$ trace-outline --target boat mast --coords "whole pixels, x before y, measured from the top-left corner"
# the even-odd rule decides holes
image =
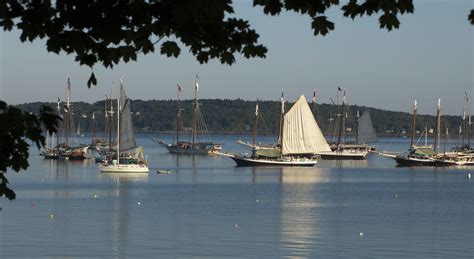
[[[181,87],[178,84],[177,87],[177,106],[176,123],[176,143],[179,143],[180,129],[180,117],[181,113],[180,98]]]
[[[65,142],[66,148],[69,147],[68,135],[69,135],[70,120],[71,112],[70,108],[70,104],[71,90],[70,77],[68,77],[67,82],[67,94],[66,111],[67,113],[65,123],[65,131],[66,129],[65,136]]]
[[[113,94],[114,84],[112,81],[111,95],[110,95],[111,97],[108,101],[110,109],[109,114],[109,148],[110,148],[112,144],[112,140],[113,122],[113,116],[114,112],[113,107],[113,100],[112,102]]]
[[[417,105],[417,99],[415,99],[413,108],[412,123],[412,127],[411,142],[410,149],[414,149],[414,143],[416,128],[416,123]]]
[[[444,153],[446,153],[447,140],[449,132],[448,127],[447,126],[446,129],[444,141]]]
[[[57,105],[56,107],[58,114],[59,117],[61,113],[60,101],[60,98],[58,97],[57,101]],[[59,131],[57,132],[58,134],[56,136],[57,143],[55,144],[58,145],[59,143]],[[59,149],[59,145],[57,148]]]
[[[283,91],[282,91],[280,100],[281,104],[280,117],[279,134],[279,142],[281,148],[283,144],[283,134],[284,116],[285,111],[284,102],[284,98]]]
[[[341,109],[341,112],[340,117],[341,115],[340,122],[338,136],[338,140],[337,145],[339,146],[341,143],[341,138],[342,138],[344,133],[343,129],[345,128],[345,100],[346,98],[345,93],[345,89],[343,92],[343,97]],[[340,86],[338,89],[341,91],[341,90]]]
[[[470,149],[470,139],[471,121],[471,117],[469,114],[469,109],[468,96],[466,91],[464,100],[465,99],[463,111],[463,149],[464,147],[464,136],[466,132],[466,134],[468,141],[468,145]],[[467,116],[468,117],[467,128],[465,120]]]
[[[440,118],[441,104],[441,100],[442,99],[438,98],[437,110],[436,119],[435,137],[434,144],[434,150],[437,151],[439,150],[440,134],[440,123],[441,125]]]
[[[312,105],[311,109],[312,109],[313,116],[316,118],[315,108],[316,104],[316,92],[314,88],[313,90]]]
[[[117,165],[121,164],[120,163],[120,94],[117,99]]]
[[[463,110],[462,125],[461,136],[462,134],[462,146],[464,149],[465,141],[466,124],[466,110],[464,106]]]
[[[199,78],[197,74],[196,76],[195,85],[195,97],[194,110],[192,124],[192,144],[194,147],[196,136],[196,127],[197,129],[196,114],[197,112],[199,107],[198,104],[198,99],[199,81],[198,83]]]
[[[360,114],[359,109],[357,109],[357,114],[356,112],[357,120],[357,127],[355,131],[356,142],[354,143],[359,144],[359,130]]]
[[[92,145],[94,145],[95,135],[95,114],[96,113],[92,112],[92,131],[91,129],[92,133]]]
[[[258,124],[259,108],[258,104],[256,104],[255,114],[255,118],[253,130],[253,145],[255,148],[256,144],[256,139]]]

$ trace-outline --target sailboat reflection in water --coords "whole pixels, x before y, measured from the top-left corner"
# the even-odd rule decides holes
[[[131,100],[126,96],[123,84],[123,79],[121,79],[120,94],[117,104],[119,115],[117,118],[117,153],[115,157],[117,159],[105,160],[99,164],[99,170],[102,172],[127,173],[148,173],[149,171],[146,160],[143,157],[143,148],[138,146],[137,146],[133,129],[131,114]]]

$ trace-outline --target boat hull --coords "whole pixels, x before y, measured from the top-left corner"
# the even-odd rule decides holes
[[[118,165],[99,165],[99,169],[101,173],[148,173],[149,171],[148,167],[146,165],[128,164],[120,164]]]
[[[397,162],[397,166],[435,166],[435,161],[432,159],[415,158],[402,156],[397,156],[393,159]]]
[[[317,154],[320,155],[322,159],[329,160],[363,160],[367,158],[368,152],[367,151],[361,152],[349,152],[345,151],[341,152],[334,151],[332,152],[328,152]]]
[[[191,154],[202,155],[206,155],[211,152],[210,151],[209,149],[191,148],[187,148],[179,146],[170,145],[166,145],[168,146],[165,146],[169,152],[169,153],[176,154]]]
[[[307,159],[282,160],[272,159],[261,159],[249,158],[227,155],[236,162],[237,166],[301,166],[310,167],[314,166],[317,162],[317,160]]]

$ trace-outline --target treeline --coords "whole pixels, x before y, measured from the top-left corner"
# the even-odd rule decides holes
[[[257,101],[248,101],[240,99],[204,99],[199,101],[201,109],[210,132],[233,133],[251,133],[255,115],[255,108]],[[177,106],[175,100],[132,100],[133,125],[136,130],[148,132],[157,131],[174,131],[176,126],[176,117]],[[377,134],[398,135],[411,132],[411,114],[403,112],[388,111],[364,106],[350,105],[347,109],[347,131],[355,128],[357,111],[361,114],[365,111],[369,110]],[[91,131],[92,125],[92,112],[95,116],[95,131],[103,131],[105,122],[105,101],[100,101],[93,104],[82,102],[72,102],[74,120],[76,127],[80,125],[81,131],[85,132]],[[258,130],[260,134],[274,134],[278,132],[280,105],[279,101],[258,101],[260,117]],[[317,104],[312,108],[322,132],[329,133],[335,132],[337,119],[337,113],[335,105],[323,104]],[[182,128],[191,128],[194,100],[181,100],[182,112]],[[461,116],[442,116],[442,129],[449,128],[450,135],[456,135],[462,122]],[[422,131],[426,126],[429,130],[435,128],[435,117],[430,115],[417,115],[417,130]],[[36,113],[43,104],[56,109],[56,103],[47,103],[36,102],[16,106],[26,111]],[[291,103],[285,103],[286,110],[291,107]]]

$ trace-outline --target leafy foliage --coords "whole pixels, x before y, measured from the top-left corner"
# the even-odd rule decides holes
[[[23,111],[15,107],[9,106],[4,102],[0,100],[0,121],[4,122],[0,126],[0,197],[4,196],[11,200],[15,198],[15,193],[8,186],[8,181],[5,174],[9,168],[17,172],[28,167],[28,157],[29,145],[27,140],[31,141],[39,148],[44,145],[45,138],[42,134],[42,127],[52,132],[56,132],[56,128],[59,118],[50,107],[43,106],[38,109],[39,115],[37,116],[32,113]]]

